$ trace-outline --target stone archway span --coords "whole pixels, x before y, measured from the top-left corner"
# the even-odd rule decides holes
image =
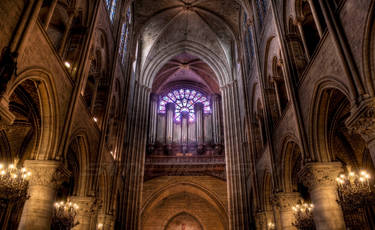
[[[39,96],[41,123],[41,136],[38,142],[35,150],[36,154],[33,158],[40,160],[48,160],[56,158],[59,138],[58,137],[60,127],[58,117],[59,119],[59,102],[57,94],[57,90],[53,78],[49,72],[43,69],[37,68],[30,68],[32,69],[27,69],[20,73],[14,81],[10,83],[6,93],[4,94],[4,98],[9,101],[10,96],[14,93],[15,89],[26,80],[30,80],[35,83],[37,90],[38,98]]]
[[[150,62],[146,62],[144,67],[138,79],[141,84],[151,88],[154,79],[156,75],[167,61],[180,53],[185,52],[191,54],[200,58],[208,64],[215,74],[218,82],[221,87],[229,83],[233,80],[230,69],[228,64],[213,52],[200,44],[190,41],[182,41],[174,44],[164,49],[155,56]]]
[[[172,183],[165,186],[160,189],[152,194],[144,203],[143,207],[141,209],[141,213],[143,213],[147,210],[152,209],[156,205],[162,200],[169,196],[183,192],[187,191],[196,195],[204,199],[210,203],[214,207],[219,210],[221,215],[226,218],[225,221],[226,223],[228,214],[224,204],[219,200],[218,196],[204,187],[198,184],[191,182],[178,182],[176,183]]]

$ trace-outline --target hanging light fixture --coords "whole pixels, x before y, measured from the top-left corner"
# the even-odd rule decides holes
[[[354,171],[349,171],[347,175],[343,174],[336,178],[338,186],[338,194],[339,198],[338,203],[344,208],[349,208],[354,210],[365,207],[370,202],[374,202],[374,194],[371,188],[370,182],[371,176],[367,171],[362,170],[358,173],[352,172]]]
[[[315,229],[315,225],[313,219],[312,212],[314,207],[313,204],[309,203],[305,203],[304,201],[299,201],[299,202],[296,206],[292,207],[293,211],[294,211],[295,219],[296,219],[294,223],[293,224],[297,229],[302,230],[313,230]]]
[[[18,159],[14,159],[14,163],[7,165],[0,163],[0,198],[10,201],[11,200],[19,200],[22,198],[26,199],[27,195],[28,182],[31,176],[31,172],[30,172],[25,168],[18,168]]]
[[[69,230],[79,224],[79,223],[74,221],[78,213],[79,206],[75,203],[73,203],[69,201],[65,202],[61,201],[62,202],[56,202],[54,206],[53,218],[52,219],[52,229],[61,230]]]
[[[274,230],[275,228],[275,224],[273,222],[269,222],[268,225],[268,230]]]

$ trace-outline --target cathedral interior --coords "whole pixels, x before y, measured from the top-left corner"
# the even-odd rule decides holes
[[[375,190],[373,178],[375,171],[375,0],[0,0],[0,230],[9,230],[298,230],[375,230]]]

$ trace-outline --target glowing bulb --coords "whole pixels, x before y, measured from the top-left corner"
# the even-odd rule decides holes
[[[22,168],[21,170],[22,172],[26,172],[26,168]]]
[[[365,180],[365,178],[361,177],[358,179],[362,182],[366,181]]]
[[[343,179],[345,179],[345,176],[346,175],[342,174],[339,176]]]
[[[0,164],[0,169],[3,169],[4,165],[2,164]]]
[[[103,228],[103,224],[101,223],[98,224],[98,229],[102,229]]]
[[[355,175],[355,173],[354,172],[350,172],[349,175],[349,176],[354,177]]]
[[[5,175],[6,173],[5,169],[4,171],[3,169],[1,172],[1,175]]]
[[[359,173],[363,176],[367,174],[366,171],[362,171]]]
[[[98,119],[95,117],[93,117],[94,122],[98,122]]]
[[[10,169],[14,169],[15,168],[14,164],[10,164],[9,167]]]
[[[65,61],[64,64],[67,68],[71,68],[71,64],[67,61]]]
[[[18,175],[14,174],[12,176],[14,179],[18,177],[16,176]]]

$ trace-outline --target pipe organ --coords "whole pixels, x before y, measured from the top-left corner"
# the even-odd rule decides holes
[[[183,156],[206,155],[219,155],[223,154],[223,141],[222,126],[221,103],[221,99],[220,95],[211,95],[207,96],[195,90],[187,89],[178,89],[164,95],[157,95],[153,94],[151,100],[150,122],[148,140],[148,154],[158,156]]]

